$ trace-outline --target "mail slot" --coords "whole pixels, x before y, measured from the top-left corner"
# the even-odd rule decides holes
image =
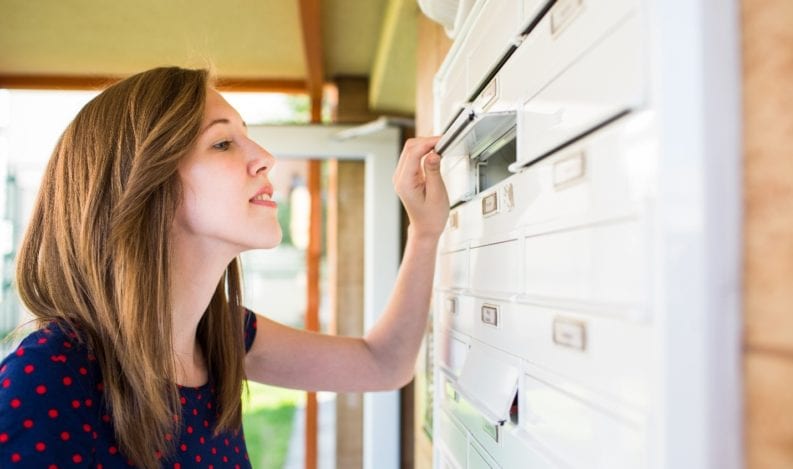
[[[652,128],[653,119],[651,113],[633,113],[557,152],[539,162],[524,169],[510,180],[514,188],[516,205],[513,211],[519,219],[512,222],[512,230],[516,226],[526,227],[532,234],[564,230],[572,227],[641,215],[647,213],[653,185],[648,182],[655,177],[655,166],[652,162],[658,155],[658,149],[646,143]]]
[[[593,48],[535,95],[529,97],[518,112],[518,163],[526,165],[559,148],[621,114],[640,107],[645,101],[645,84],[643,78],[642,54],[640,36],[641,21],[634,14]],[[563,36],[573,32],[564,31]]]
[[[587,54],[588,50],[598,43],[631,15],[638,15],[639,5],[638,0],[615,0],[607,4],[590,0],[559,0],[554,3],[548,13],[544,15],[499,71],[499,98],[505,101],[526,101],[537,94],[564,71]],[[635,57],[621,57],[613,55],[606,57],[606,62],[601,64],[604,74],[620,60],[634,61]],[[592,88],[603,84],[595,79],[601,75],[593,75],[589,81],[581,84]],[[625,81],[625,77],[615,76],[615,81],[621,84]],[[630,41],[635,44],[640,43],[638,34]]]

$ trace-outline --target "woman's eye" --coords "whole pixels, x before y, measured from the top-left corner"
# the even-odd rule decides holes
[[[231,143],[231,141],[225,140],[226,141],[219,142],[213,145],[212,144],[212,148],[217,150],[224,151],[228,149]]]

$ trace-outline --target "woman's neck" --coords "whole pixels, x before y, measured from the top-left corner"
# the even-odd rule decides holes
[[[224,252],[216,246],[209,246],[207,242],[198,241],[194,238],[175,233],[172,242],[171,263],[172,340],[177,367],[177,383],[188,386],[202,385],[207,379],[206,362],[196,335],[198,325],[213,296],[226,268],[236,254],[231,252]]]

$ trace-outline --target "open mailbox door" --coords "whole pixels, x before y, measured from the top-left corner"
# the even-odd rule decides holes
[[[494,425],[502,425],[509,419],[510,409],[517,392],[520,372],[518,367],[506,361],[503,357],[488,351],[484,346],[477,344],[472,344],[459,377],[452,385],[458,393],[480,412],[484,418]]]
[[[444,179],[452,206],[472,199],[481,191],[508,176],[507,167],[516,161],[515,144],[517,111],[480,112],[468,106],[464,108],[443,134],[434,150],[441,155],[441,172]]]

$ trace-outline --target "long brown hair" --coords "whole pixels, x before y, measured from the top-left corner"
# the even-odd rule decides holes
[[[172,341],[172,314],[170,304],[171,273],[169,269],[172,221],[182,193],[176,166],[195,144],[201,128],[209,82],[208,71],[172,67],[149,70],[112,85],[87,104],[66,129],[51,156],[17,261],[17,284],[22,301],[42,323],[55,321],[77,329],[101,367],[105,399],[121,449],[135,464],[146,469],[158,467],[157,449],[165,459],[175,451],[168,434],[178,434],[181,414]],[[209,374],[217,392],[219,417],[216,432],[240,429],[244,350],[239,266],[236,259],[229,264],[198,327],[197,338],[206,357]]]

